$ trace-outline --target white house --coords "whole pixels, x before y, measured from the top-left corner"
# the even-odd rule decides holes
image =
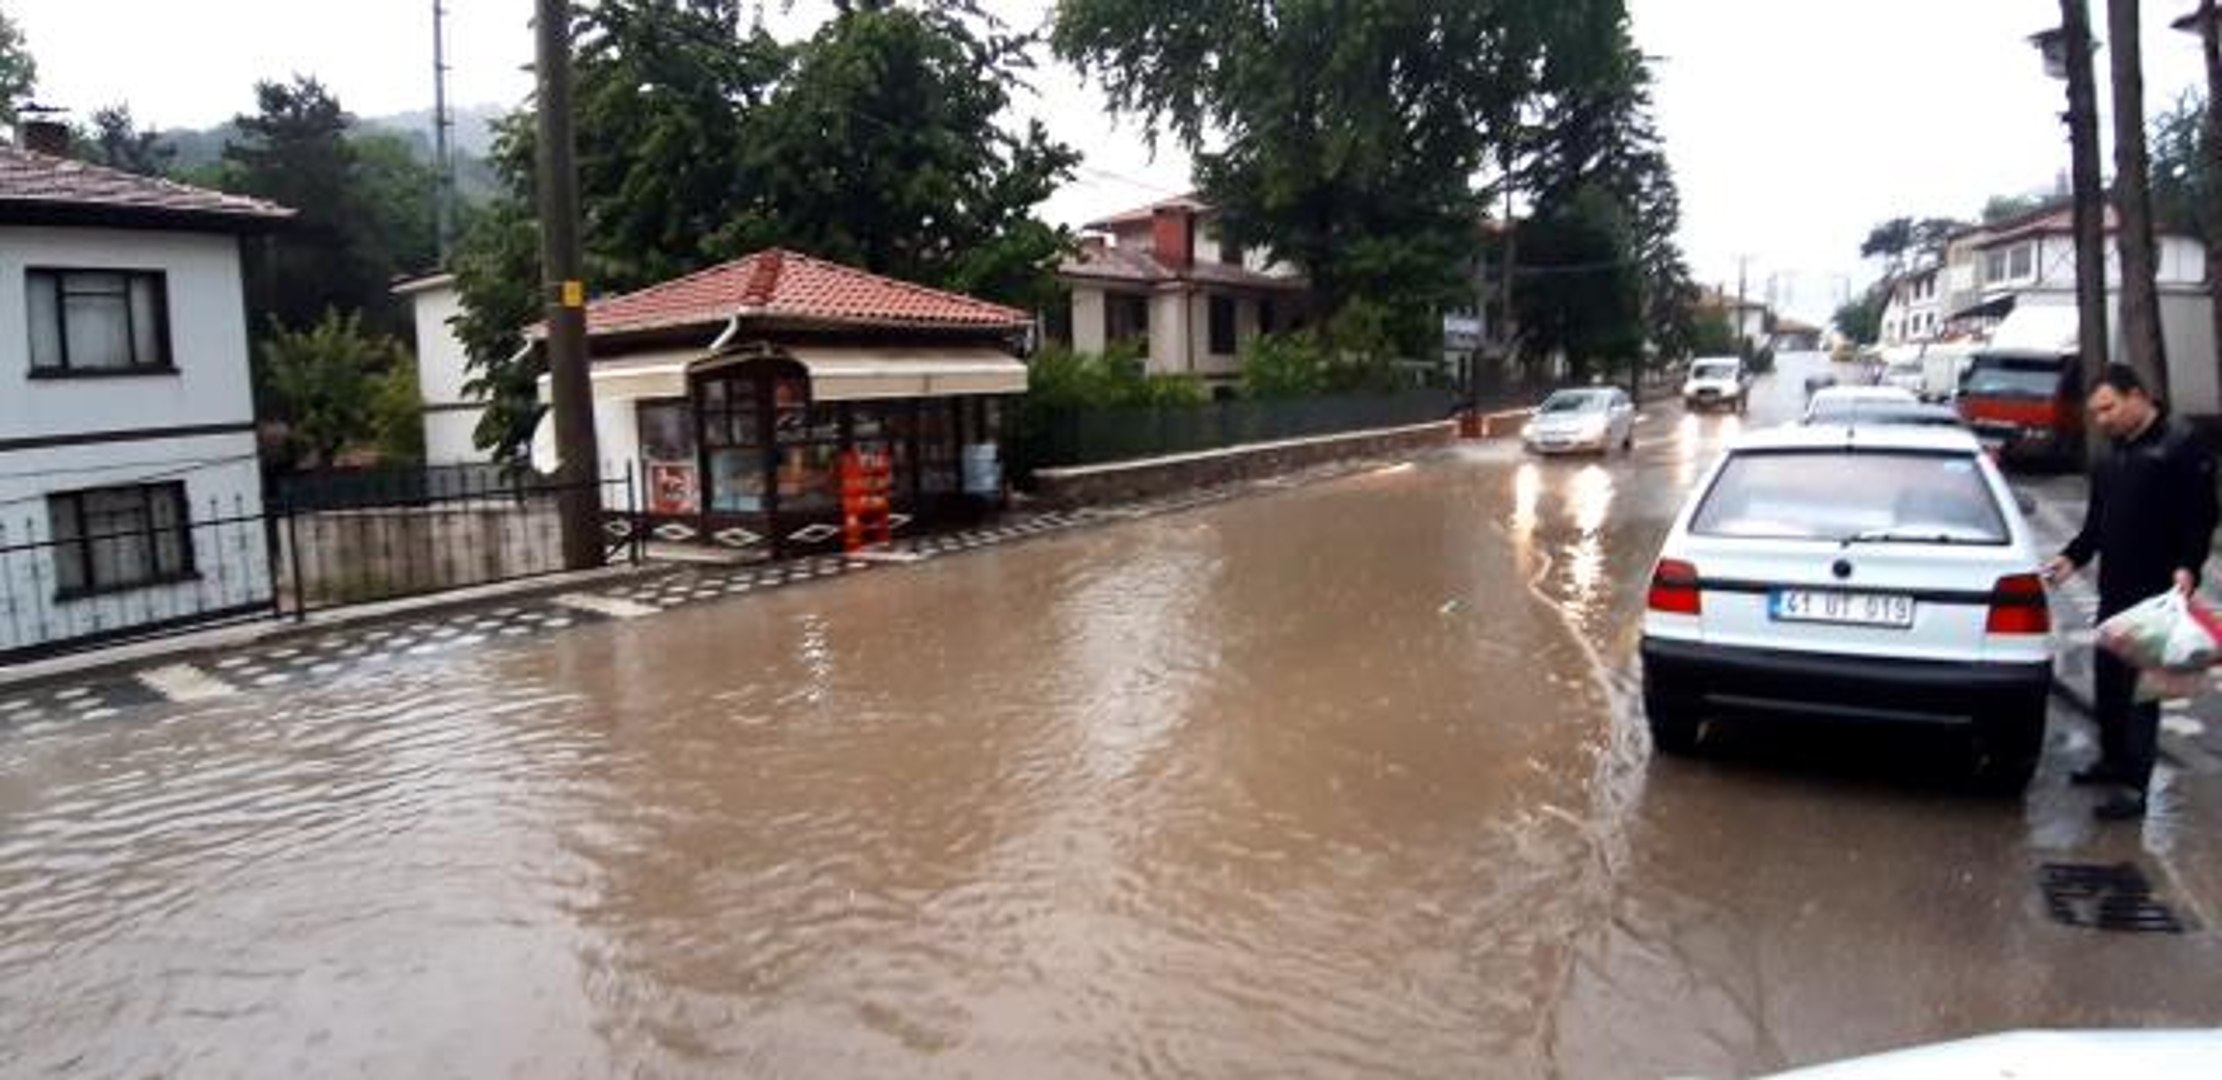
[[[1944,283],[1946,271],[1942,265],[1931,265],[1905,273],[1894,283],[1882,314],[1879,341],[1881,345],[1892,346],[1935,340],[1944,333],[1949,314]]]
[[[1077,352],[1098,353],[1113,345],[1130,344],[1141,350],[1149,373],[1194,375],[1225,386],[1238,377],[1241,346],[1259,334],[1289,329],[1307,317],[1308,282],[1289,268],[1272,262],[1264,253],[1230,244],[1218,233],[1216,210],[1192,196],[1182,196],[1090,223],[1080,254],[1059,265],[1058,276],[1071,290],[1071,344]]]
[[[422,404],[425,462],[431,465],[482,464],[492,462],[492,452],[478,448],[473,435],[487,406],[466,392],[468,353],[451,322],[461,311],[460,294],[452,274],[437,274],[398,283],[392,291],[410,301],[414,322],[417,374]]]
[[[273,204],[106,169],[31,150],[0,146],[0,405],[0,664],[71,645],[147,632],[152,627],[244,613],[271,604],[272,582],[264,526],[241,269],[241,236],[280,225],[292,212]],[[25,145],[57,148],[52,131],[26,124]]]

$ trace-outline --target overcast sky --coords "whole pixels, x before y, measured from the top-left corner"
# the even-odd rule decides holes
[[[1818,320],[1874,272],[1856,254],[1871,224],[1897,215],[1974,215],[1988,195],[2050,188],[2065,167],[2061,84],[2045,79],[2026,35],[2058,20],[2055,0],[1630,0],[1640,45],[1656,58],[1658,113],[1685,202],[1684,244],[1700,280],[1734,289],[1740,261],[1752,296],[1774,294],[1786,309]],[[253,81],[301,72],[322,78],[356,114],[378,115],[428,107],[430,100],[431,0],[0,0],[0,7],[19,23],[40,66],[39,99],[82,115],[121,100],[144,125],[205,127],[250,107]],[[1073,224],[1186,189],[1186,160],[1169,146],[1153,159],[1134,124],[1105,117],[1100,97],[1068,71],[1052,66],[1038,74],[1039,97],[1021,103],[1088,156],[1077,181],[1044,209],[1053,220]],[[444,0],[449,12],[450,101],[460,104],[516,103],[529,88],[531,0]],[[2144,0],[2148,115],[2202,82],[2195,40],[2166,26],[2195,0]],[[800,37],[831,7],[826,0],[769,1],[766,17],[776,34]],[[1050,0],[990,0],[1018,22],[1038,22]],[[2102,39],[2105,2],[2092,0]]]

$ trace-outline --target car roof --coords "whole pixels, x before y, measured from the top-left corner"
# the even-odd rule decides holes
[[[1839,385],[1817,390],[1809,401],[1815,404],[1830,402],[1879,402],[1912,404],[1918,402],[1918,398],[1911,392],[1901,387],[1861,385],[1855,386],[1843,386]]]
[[[1980,445],[1972,432],[1963,428],[1931,425],[1818,423],[1807,425],[1792,425],[1747,431],[1734,438],[1727,447],[1730,452],[1853,449],[1979,452]]]

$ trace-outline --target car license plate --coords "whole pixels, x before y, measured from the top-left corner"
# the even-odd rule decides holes
[[[1915,604],[1911,597],[1896,594],[1839,592],[1807,590],[1777,590],[1770,595],[1770,616],[1776,621],[1821,623],[1905,629],[1913,625]]]

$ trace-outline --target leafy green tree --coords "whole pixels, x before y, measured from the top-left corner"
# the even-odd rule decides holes
[[[328,311],[312,326],[301,331],[274,326],[259,348],[255,373],[262,418],[281,424],[286,434],[282,463],[299,468],[332,467],[348,448],[389,439],[393,417],[393,388],[380,389],[395,370],[408,371],[405,349],[393,338],[364,330],[360,313]]]
[[[2059,202],[2056,198],[2035,194],[2018,195],[1995,195],[1986,200],[1980,216],[1981,222],[1986,225],[1993,224],[2042,210]]]
[[[1651,75],[1632,34],[1624,5],[1614,0],[1567,4],[1544,70],[1541,121],[1520,142],[1530,152],[1523,176],[1538,208],[1531,222],[1544,258],[1524,290],[1544,321],[1529,328],[1533,344],[1609,366],[1633,365],[1644,356],[1647,339],[1661,358],[1684,354],[1695,337],[1696,290],[1679,246],[1680,198],[1652,113]]]
[[[1002,125],[1033,39],[975,27],[950,6],[901,7],[884,0],[849,0],[813,37],[793,50],[794,65],[773,98],[748,124],[748,172],[760,186],[751,213],[724,232],[723,245],[736,252],[779,242],[906,280],[926,282],[1026,307],[1045,306],[1055,288],[1049,269],[1071,238],[1036,217],[1033,209],[1069,177],[1079,153],[1051,139],[1038,120],[1015,132]]]
[[[1846,337],[1858,343],[1871,344],[1879,339],[1883,312],[1887,302],[1887,291],[1879,281],[1859,296],[1840,306],[1834,314],[1832,321],[1836,329]]]
[[[80,135],[76,142],[77,157],[92,163],[149,176],[163,176],[176,150],[154,130],[137,128],[128,106],[120,103],[99,109],[94,114],[91,131]]]
[[[298,215],[287,229],[251,248],[248,269],[249,304],[261,323],[273,319],[291,329],[314,324],[327,308],[361,312],[374,329],[397,332],[403,328],[401,308],[387,290],[394,275],[428,266],[433,259],[428,210],[421,201],[397,211],[394,204],[404,190],[429,191],[430,173],[375,136],[361,141],[352,136],[353,119],[316,79],[297,76],[291,83],[261,82],[256,87],[258,112],[234,119],[239,135],[225,150],[225,188],[267,198],[294,209]]]
[[[4,12],[0,10],[0,124],[11,125],[18,119],[18,106],[32,94],[36,84],[37,68],[21,30]]]
[[[1521,326],[1532,346],[1543,352],[1563,352],[1577,379],[1628,365],[1641,355],[1644,339],[1641,287],[1637,265],[1626,256],[1634,249],[1634,225],[1627,207],[1604,187],[1592,185],[1558,196],[1522,225],[1519,247],[1526,276],[1515,282],[1515,299]]]
[[[2151,174],[2154,217],[2158,227],[2190,233],[2212,241],[2218,223],[2214,220],[2216,169],[2206,130],[2206,103],[2198,95],[2188,94],[2153,121]]]
[[[1558,0],[1450,4],[1403,0],[1351,5],[1282,0],[1066,0],[1058,6],[1052,40],[1057,52],[1103,84],[1115,109],[1142,117],[1153,139],[1169,134],[1193,154],[1203,195],[1218,208],[1225,232],[1244,246],[1262,246],[1303,268],[1327,314],[1362,296],[1391,309],[1404,335],[1416,341],[1435,337],[1434,312],[1470,300],[1470,267],[1482,203],[1471,182],[1495,149],[1511,138],[1564,5]]]
[[[1689,354],[1697,356],[1719,356],[1732,354],[1737,351],[1737,336],[1725,312],[1710,310],[1695,317],[1693,334],[1689,342]]]
[[[1027,39],[1002,32],[963,1],[903,7],[883,0],[847,0],[812,39],[782,46],[758,27],[743,30],[735,0],[606,0],[579,10],[575,32],[575,124],[587,270],[597,293],[621,292],[661,281],[765,246],[788,246],[902,278],[1031,307],[1054,295],[1053,264],[1067,239],[1032,210],[1068,173],[1077,156],[1035,128],[1013,133],[1004,125]],[[537,421],[538,355],[520,355],[522,329],[539,317],[532,116],[524,111],[498,126],[493,164],[503,190],[465,235],[453,260],[465,311],[457,326],[473,360],[472,390],[490,401],[478,441],[514,461]]]

